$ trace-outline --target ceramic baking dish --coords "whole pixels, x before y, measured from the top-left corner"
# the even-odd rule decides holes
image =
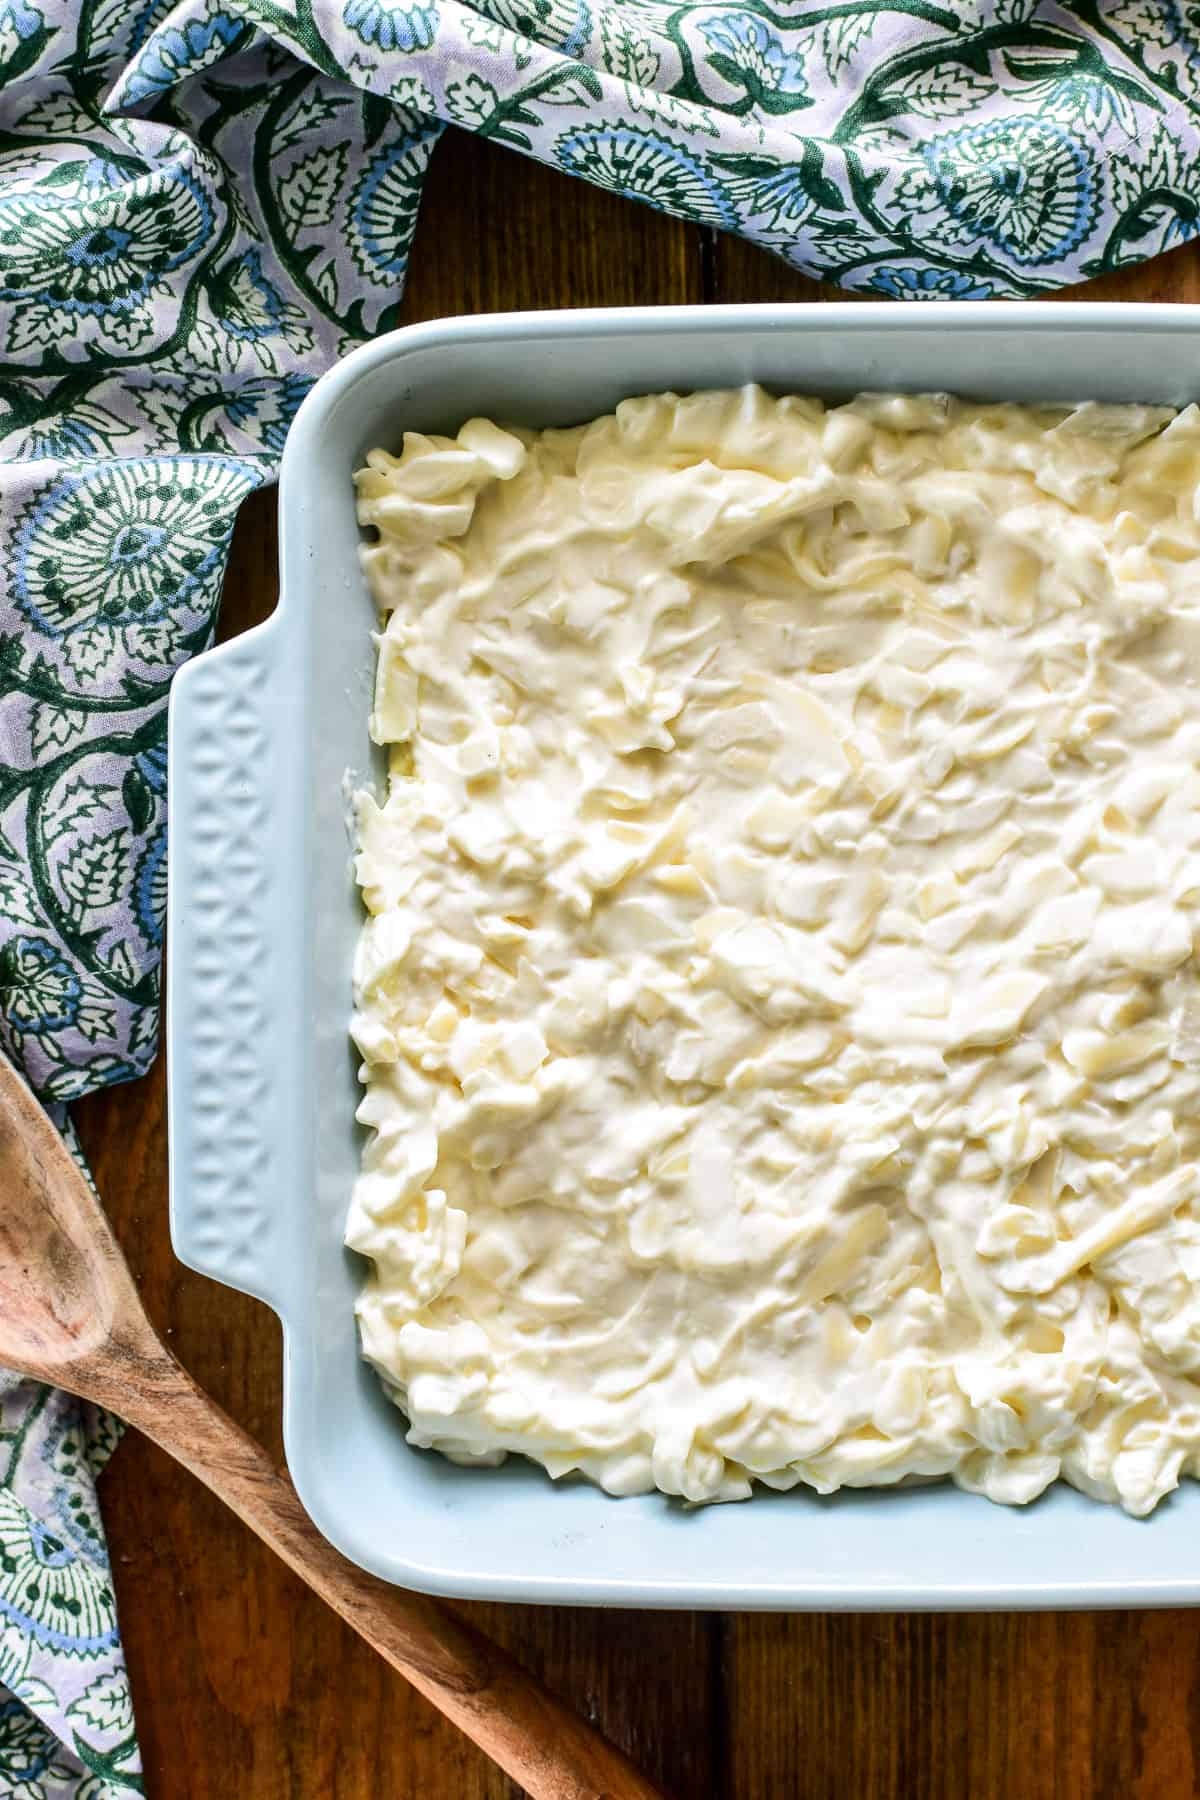
[[[404,1422],[358,1354],[353,1307],[363,1268],[342,1246],[342,1226],[360,1151],[354,1059],[347,1038],[350,960],[360,921],[346,820],[348,782],[373,775],[366,725],[373,670],[372,611],[360,572],[351,474],[371,445],[398,448],[405,429],[452,431],[475,413],[535,426],[581,423],[639,392],[761,382],[774,389],[844,397],[861,388],[947,389],[978,398],[1186,402],[1200,394],[1200,309],[1104,305],[930,304],[908,308],[858,305],[630,310],[463,318],[401,330],[353,353],[322,379],[301,409],[288,440],[281,476],[282,600],[267,624],[195,660],[174,682],[170,722],[169,1043],[172,1237],[184,1263],[272,1305],[285,1328],[285,1444],[294,1481],[315,1522],[346,1555],[390,1580],[426,1591],[503,1600],[818,1609],[1175,1605],[1200,1600],[1200,1485],[1189,1485],[1142,1523],[1060,1486],[1026,1510],[998,1507],[945,1486],[815,1497],[805,1490],[692,1511],[657,1495],[616,1501],[578,1480],[553,1485],[541,1470],[514,1458],[499,1470],[465,1470],[405,1444]]]

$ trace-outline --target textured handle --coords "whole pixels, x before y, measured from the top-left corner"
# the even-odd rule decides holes
[[[196,659],[173,683],[169,727],[169,872],[167,982],[171,1228],[175,1251],[187,1265],[281,1308],[284,1259],[275,1253],[283,1208],[273,1202],[295,1178],[294,1149],[304,1127],[295,1115],[295,1083],[284,1078],[302,1021],[294,971],[300,968],[304,897],[288,887],[281,851],[303,788],[303,763],[293,736],[301,678],[275,614],[267,623]]]

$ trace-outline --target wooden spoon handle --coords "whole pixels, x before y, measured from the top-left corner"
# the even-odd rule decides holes
[[[660,1792],[642,1777],[625,1756],[564,1705],[494,1643],[430,1598],[393,1587],[347,1561],[322,1537],[305,1512],[289,1479],[274,1468],[268,1454],[178,1367],[168,1402],[161,1393],[150,1407],[124,1404],[125,1416],[204,1482],[366,1641],[536,1800],[661,1800]]]

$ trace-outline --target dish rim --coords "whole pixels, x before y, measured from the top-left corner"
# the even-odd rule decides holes
[[[172,746],[203,666],[285,663],[295,655],[290,621],[305,619],[300,599],[309,547],[297,521],[308,484],[322,461],[322,438],[337,410],[379,366],[415,352],[438,352],[470,340],[503,347],[531,339],[561,341],[684,333],[817,330],[897,339],[929,333],[935,322],[969,336],[995,331],[1041,336],[1126,333],[1144,340],[1189,331],[1200,345],[1200,309],[1181,304],[1086,302],[948,302],[903,306],[852,302],[523,311],[429,321],[392,332],[347,354],[319,379],[295,416],[282,457],[280,480],[281,597],[267,624],[198,659],[178,676],[171,697]],[[493,1574],[467,1555],[453,1566],[400,1554],[361,1535],[328,1501],[311,1467],[309,1356],[299,1354],[304,1323],[282,1276],[271,1273],[262,1254],[245,1254],[237,1267],[210,1240],[206,1244],[187,1188],[195,1156],[175,1154],[176,1127],[189,1102],[189,1027],[169,1008],[172,1235],[183,1262],[267,1300],[280,1315],[284,1333],[284,1436],[297,1490],[324,1535],[354,1560],[401,1585],[462,1598],[601,1604],[837,1610],[921,1610],[993,1607],[1070,1607],[1199,1603],[1200,1575],[1047,1583],[1044,1579],[881,1583],[877,1578],[762,1582],[591,1577],[572,1581],[531,1572],[520,1578]],[[785,1497],[756,1493],[759,1506],[857,1507],[887,1502],[889,1490],[847,1490],[825,1501],[797,1489]],[[172,989],[189,985],[176,964],[188,937],[186,894],[177,896],[172,880],[169,903],[168,956]],[[188,811],[189,783],[172,772],[170,810]],[[985,1530],[990,1511],[978,1497],[955,1491],[955,1502],[975,1508]],[[475,1471],[478,1504],[485,1504],[485,1476]],[[540,1503],[563,1506],[566,1496],[553,1495]],[[951,391],[969,391],[969,384],[950,382]]]

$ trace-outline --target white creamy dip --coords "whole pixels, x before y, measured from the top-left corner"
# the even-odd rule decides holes
[[[412,1442],[482,1462],[516,1451],[625,1495],[656,1487],[694,1502],[747,1497],[753,1481],[829,1489],[942,1475],[998,1501],[1027,1502],[1057,1477],[1142,1514],[1200,1464],[1200,989],[1192,947],[1200,909],[1200,412],[1131,406],[1040,409],[870,395],[839,407],[747,390],[632,400],[586,428],[530,434],[474,419],[453,439],[409,435],[399,459],[376,450],[357,479],[368,583],[383,615],[372,735],[392,750],[387,801],[358,796],[358,877],[369,913],[353,970],[368,1141],[346,1235],[374,1264],[359,1305],[363,1347],[409,1416]]]

